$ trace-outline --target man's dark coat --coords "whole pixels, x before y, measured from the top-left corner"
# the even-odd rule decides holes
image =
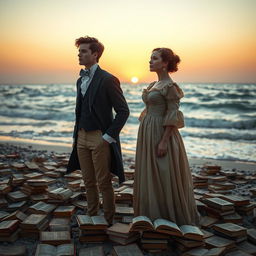
[[[125,180],[124,175],[123,164],[120,145],[119,134],[125,123],[129,115],[129,109],[121,89],[119,80],[114,76],[98,67],[90,84],[91,89],[89,91],[89,109],[96,119],[99,127],[103,134],[106,133],[117,141],[117,143],[110,143],[111,153],[111,172],[119,177],[119,182],[121,183]],[[82,82],[80,77],[77,81],[77,87],[76,110],[75,109],[76,119],[73,136],[75,144],[68,163],[67,170],[68,173],[81,168],[80,166],[77,153],[77,149],[78,123],[80,118],[82,96],[80,87]],[[115,109],[116,114],[114,119],[112,109]]]

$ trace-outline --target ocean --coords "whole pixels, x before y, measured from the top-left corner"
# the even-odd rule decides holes
[[[180,103],[180,110],[184,113],[186,126],[180,130],[189,157],[247,161],[256,161],[256,84],[190,83],[179,84],[184,92],[185,96]],[[4,136],[8,136],[13,138],[30,139],[37,141],[51,142],[71,145],[75,117],[74,110],[75,106],[76,86],[72,84],[11,85],[2,85],[0,87],[0,140]],[[130,116],[120,135],[123,149],[130,152],[135,152],[136,146],[137,133],[139,124],[138,117],[144,106],[141,97],[142,90],[147,87],[147,84],[127,84],[121,85],[130,109]]]

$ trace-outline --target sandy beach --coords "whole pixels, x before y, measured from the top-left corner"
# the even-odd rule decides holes
[[[41,157],[49,161],[53,161],[55,155],[60,154],[66,155],[67,159],[71,151],[71,145],[67,144],[45,143],[35,142],[31,140],[11,139],[7,137],[0,140],[0,147],[1,163],[9,165],[13,162],[23,163],[35,159],[35,157]],[[256,163],[250,162],[226,161],[222,160],[191,158],[189,161],[192,173],[198,173],[204,165],[216,165],[221,166],[221,171],[232,171],[241,173],[248,178],[248,182],[238,184],[231,194],[242,196],[251,200],[251,202],[256,202],[255,198],[251,197],[250,190],[251,188],[255,187],[256,181]],[[0,246],[15,245],[25,245],[27,248],[27,255],[34,255],[38,241],[33,239],[20,237],[16,242],[12,243],[4,242],[0,242]],[[134,169],[134,153],[127,151],[123,151],[124,166],[125,170]],[[72,239],[77,249],[77,253],[82,248],[97,246],[97,244],[87,244],[78,242],[77,232],[72,232]],[[243,218],[243,224],[248,228],[254,227],[255,223],[255,216],[247,216]],[[105,255],[110,255],[113,246],[112,242],[103,243]],[[59,187],[66,186],[66,184],[62,177],[57,179],[55,187]],[[71,224],[72,230],[77,230],[77,226],[74,215],[71,220]],[[18,154],[19,157],[15,159],[7,159],[3,156],[11,154]],[[180,255],[170,251],[166,251],[162,253],[153,255]],[[80,214],[84,214],[84,210],[78,208],[75,215]],[[3,181],[7,177],[3,176],[0,176],[0,181]],[[150,255],[152,254],[146,253],[143,255]]]

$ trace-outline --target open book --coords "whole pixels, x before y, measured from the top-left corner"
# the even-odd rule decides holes
[[[52,256],[71,256],[75,255],[74,245],[72,244],[64,244],[56,246],[55,246],[48,244],[38,244],[35,256],[43,256],[47,255]]]
[[[77,219],[79,226],[80,229],[86,228],[87,229],[106,229],[108,226],[108,224],[104,217],[105,216],[97,216],[81,215],[77,215]]]
[[[153,230],[158,232],[176,236],[181,237],[183,237],[194,240],[199,240],[199,241],[203,240],[203,234],[199,228],[195,226],[191,225],[185,225],[179,226],[175,223],[171,221],[164,219],[156,219],[156,220],[152,222],[148,217],[144,216],[138,216],[134,218],[133,219],[130,231],[153,231]]]

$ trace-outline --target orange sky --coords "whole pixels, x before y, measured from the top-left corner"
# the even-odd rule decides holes
[[[0,83],[74,83],[80,68],[77,58],[77,50],[74,45],[75,39],[81,36],[88,35],[97,37],[106,47],[100,62],[101,67],[113,73],[123,81],[129,82],[132,76],[138,77],[140,82],[155,80],[156,76],[148,71],[148,61],[153,48],[162,46],[172,48],[180,57],[182,61],[178,72],[172,75],[177,82],[213,82],[256,83],[256,22],[255,18],[256,0],[182,0],[178,1],[170,0],[161,0],[157,1],[150,0],[130,1],[114,0],[103,1],[97,0],[92,1],[78,0],[16,0],[8,1],[0,0],[0,21],[1,29],[0,52]]]

